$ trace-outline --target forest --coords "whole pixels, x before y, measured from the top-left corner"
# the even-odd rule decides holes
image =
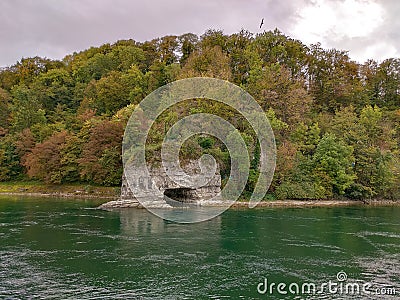
[[[362,63],[351,60],[347,51],[322,48],[320,44],[308,46],[276,30],[255,34],[243,30],[230,36],[218,30],[209,30],[200,36],[191,33],[178,36],[167,36],[144,42],[122,40],[70,54],[59,60],[36,57],[22,59],[14,65],[0,69],[0,182],[35,180],[50,184],[85,183],[106,186],[120,186],[122,173],[121,147],[125,126],[132,112],[144,97],[156,89],[175,80],[197,76],[218,78],[230,81],[249,92],[264,110],[274,131],[277,149],[277,162],[275,174],[266,199],[321,199],[338,198],[361,199],[400,199],[400,125],[400,58],[393,58],[378,62],[371,59]],[[157,163],[164,133],[181,117],[200,112],[208,112],[222,117],[237,127],[247,144],[251,158],[251,169],[244,196],[250,194],[258,177],[259,155],[260,151],[256,136],[249,125],[238,113],[222,104],[203,99],[192,99],[164,112],[153,126],[147,144],[146,155],[150,163]],[[219,163],[223,182],[229,177],[230,156],[221,142],[210,136],[198,135],[187,141],[179,154],[185,159],[197,158],[204,152],[213,155]]]

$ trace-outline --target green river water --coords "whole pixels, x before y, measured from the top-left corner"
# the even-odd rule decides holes
[[[400,299],[400,207],[384,207],[276,208],[229,210],[212,220],[195,224],[178,224],[165,221],[143,210],[131,209],[116,211],[105,211],[94,209],[101,201],[42,198],[22,198],[1,196],[0,204],[0,299]],[[342,284],[342,292],[321,290],[314,294],[295,292],[296,283],[301,288],[303,283],[314,283],[318,286],[331,281]],[[343,286],[346,282],[361,286],[368,284],[368,293],[345,293]],[[286,284],[286,295],[275,290],[262,291],[265,286],[271,288],[270,283]],[[339,281],[336,275],[340,272],[347,275],[347,280]],[[292,284],[293,292],[287,289]]]

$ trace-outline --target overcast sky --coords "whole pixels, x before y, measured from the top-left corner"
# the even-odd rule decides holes
[[[209,28],[221,29],[228,34],[239,31],[243,28],[255,33],[276,28],[288,35],[308,44],[320,42],[323,47],[333,47],[339,49],[348,50],[352,59],[362,62],[369,58],[380,60],[391,57],[398,57],[400,52],[400,1],[396,0],[220,0],[0,0],[0,66],[12,65],[23,57],[41,56],[59,60],[69,53],[108,42],[131,38],[141,41],[172,34],[178,35],[189,32],[201,34]],[[265,19],[263,29],[259,29],[261,18]]]

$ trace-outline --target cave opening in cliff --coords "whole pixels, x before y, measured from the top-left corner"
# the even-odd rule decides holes
[[[194,196],[194,191],[196,190],[189,188],[169,188],[164,191],[164,197],[167,201],[167,203],[169,199],[182,203],[188,203],[193,202],[195,201]]]

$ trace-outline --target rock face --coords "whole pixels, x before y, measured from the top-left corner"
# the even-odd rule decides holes
[[[138,201],[134,195],[143,195],[143,198],[149,198],[153,205],[159,207],[169,207],[183,205],[201,205],[202,203],[209,203],[211,199],[218,196],[221,192],[221,178],[218,167],[212,176],[206,181],[204,185],[198,186],[190,186],[190,182],[198,175],[200,176],[200,169],[197,162],[190,161],[183,168],[183,169],[172,174],[174,181],[167,175],[163,167],[154,168],[150,170],[150,176],[145,176],[146,173],[139,170],[126,171],[122,179],[121,194],[120,200],[116,201],[111,201],[102,205],[100,208],[107,208],[142,207],[141,203],[145,200]],[[163,195],[160,201],[155,201],[154,194]],[[130,176],[129,181],[129,185],[126,176]],[[135,193],[131,190],[134,189]]]

